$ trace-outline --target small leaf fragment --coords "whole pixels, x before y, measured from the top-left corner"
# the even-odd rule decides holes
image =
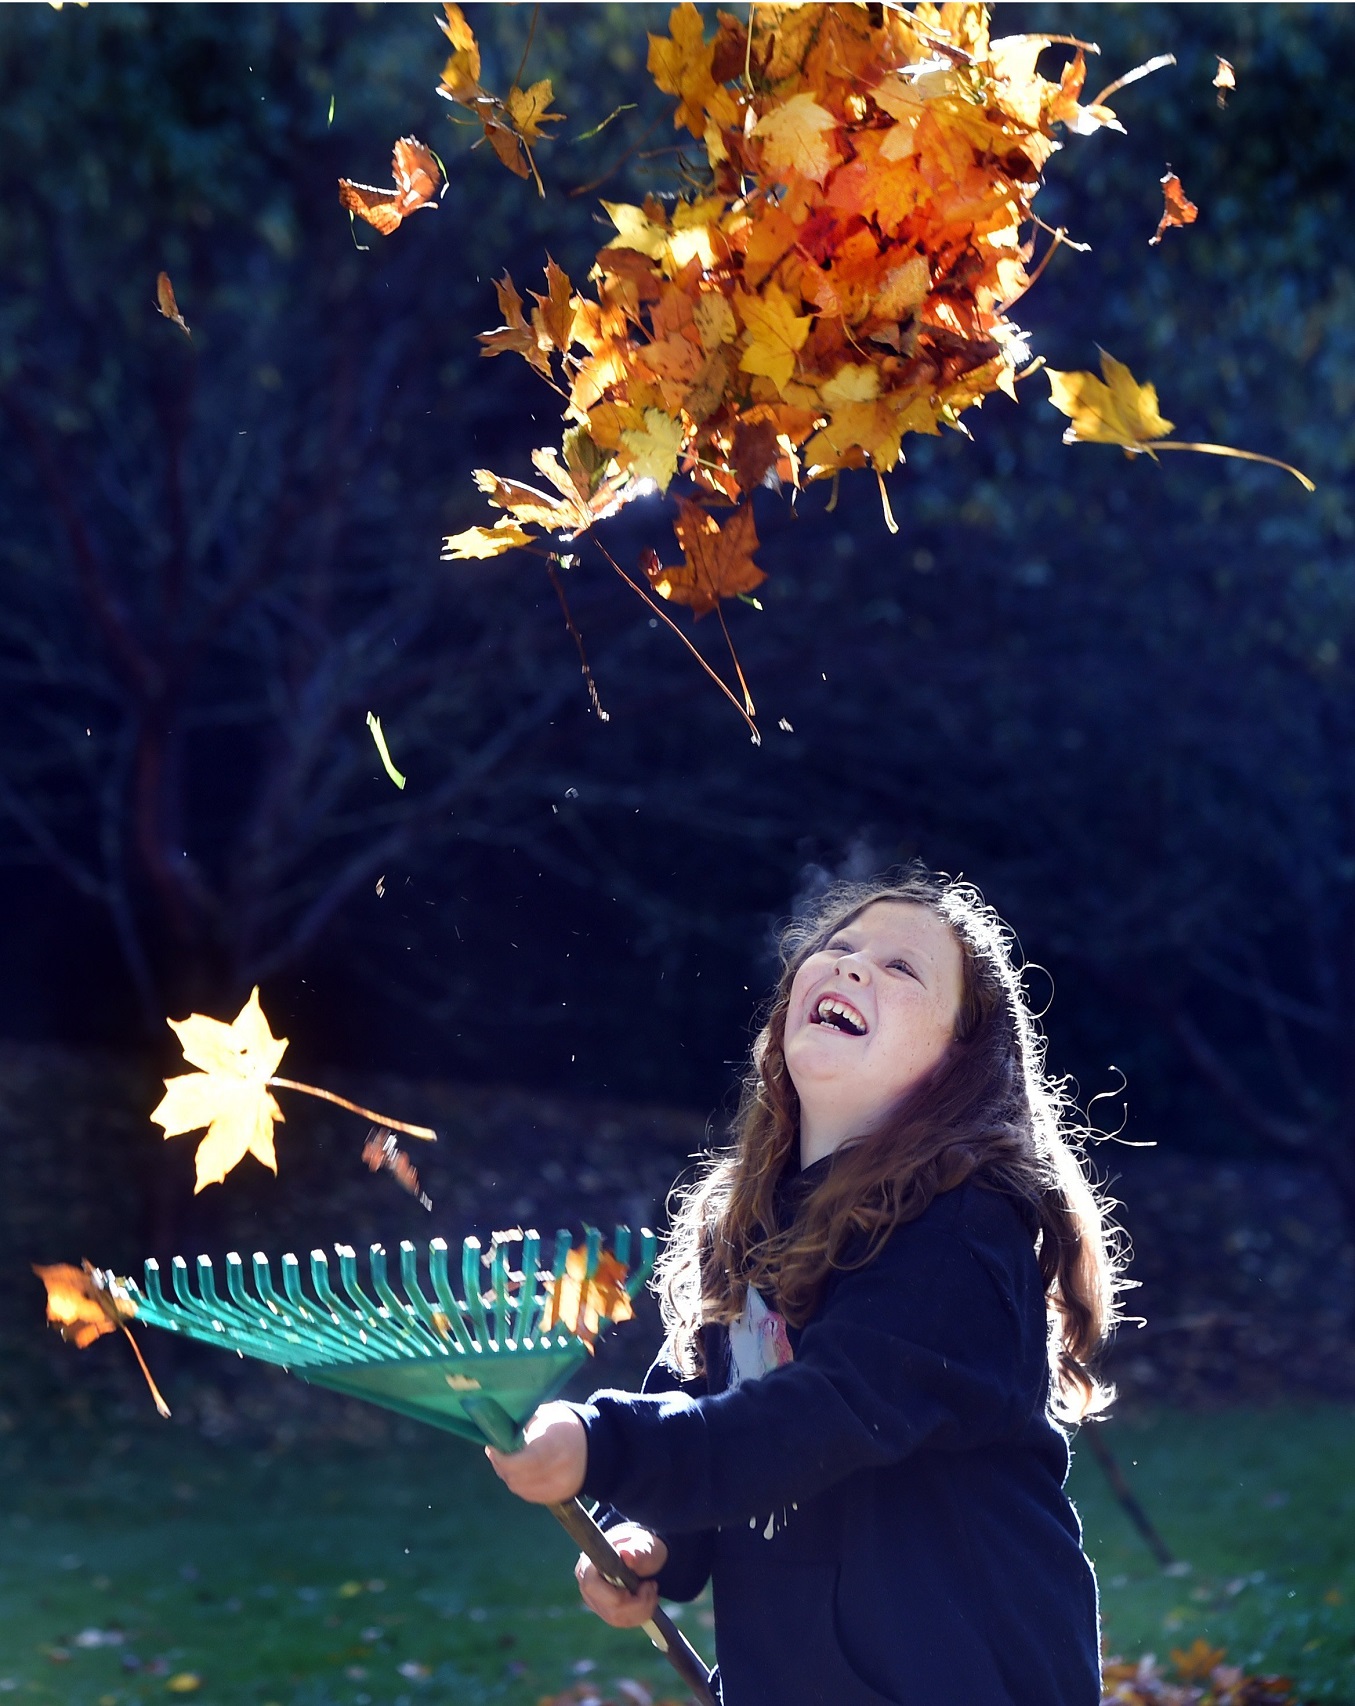
[[[162,315],[176,324],[191,338],[191,332],[178,307],[172,283],[167,272],[161,271],[157,277],[157,308]]]
[[[397,788],[401,790],[405,788],[407,777],[396,768],[390,755],[380,720],[373,712],[369,711],[366,720],[385,771]]]
[[[1168,167],[1168,171],[1160,180],[1164,194],[1164,210],[1155,233],[1149,240],[1150,247],[1158,245],[1168,228],[1184,226],[1194,223],[1198,216],[1198,207],[1186,196],[1179,177]]]

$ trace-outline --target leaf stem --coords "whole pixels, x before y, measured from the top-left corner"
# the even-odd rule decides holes
[[[171,1411],[159,1390],[151,1374],[136,1340],[125,1323],[119,1323],[128,1341],[147,1384],[159,1414],[163,1419],[170,1419]]]
[[[618,576],[671,630],[697,661],[700,666],[739,713],[751,731],[755,744],[761,745],[761,735],[755,722],[728,686],[657,601],[655,600],[625,572],[598,539],[591,526],[584,530],[593,540],[603,557]]]
[[[1310,493],[1316,490],[1315,483],[1294,466],[1276,458],[1259,453],[1210,443],[1178,441],[1149,441],[1140,446],[1142,450],[1153,453],[1163,450],[1176,450],[1191,451],[1252,461],[1273,466],[1292,475]],[[1133,453],[1138,453],[1129,446],[1124,446]]]
[[[288,1089],[313,1096],[327,1101],[378,1124],[425,1141],[437,1141],[437,1134],[433,1129],[400,1121],[362,1106],[334,1092],[279,1076],[269,1077],[266,1082],[269,1087]]]

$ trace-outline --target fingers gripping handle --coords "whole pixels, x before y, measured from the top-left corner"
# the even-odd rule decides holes
[[[633,1594],[640,1587],[641,1580],[612,1547],[605,1534],[578,1499],[547,1507],[609,1583]],[[718,1706],[710,1689],[709,1675],[705,1665],[667,1613],[657,1608],[653,1617],[643,1625],[655,1647],[665,1655],[702,1706]]]
[[[641,1580],[617,1553],[602,1530],[577,1498],[547,1507],[608,1582],[630,1593],[637,1591]],[[709,1670],[666,1612],[656,1608],[655,1616],[643,1625],[655,1647],[668,1659],[701,1706],[719,1706],[710,1688]],[[519,1448],[522,1441],[521,1429],[494,1399],[479,1395],[465,1399],[464,1409],[492,1446],[499,1450],[511,1452]]]

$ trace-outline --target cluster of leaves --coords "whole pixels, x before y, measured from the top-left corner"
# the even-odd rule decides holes
[[[474,35],[458,5],[446,2],[439,26],[451,44],[452,52],[445,63],[437,93],[444,98],[468,109],[483,127],[484,138],[502,163],[518,177],[533,176],[539,192],[545,194],[531,148],[548,134],[543,127],[561,122],[564,115],[549,111],[555,97],[551,79],[541,79],[526,88],[519,87],[520,70],[505,98],[498,98],[481,85],[481,54]]]
[[[547,533],[573,538],[633,498],[688,475],[698,494],[680,510],[681,568],[648,565],[655,590],[702,613],[763,579],[750,554],[757,541],[745,507],[721,528],[710,506],[743,505],[765,479],[799,486],[855,468],[894,469],[908,433],[937,434],[998,388],[1013,396],[1029,351],[1008,311],[1033,283],[1033,203],[1060,128],[1080,134],[1119,124],[1104,97],[1082,101],[1088,44],[1078,43],[1057,81],[1036,70],[1049,35],[990,39],[986,8],[971,2],[899,8],[757,6],[748,25],[723,11],[711,40],[693,4],[672,12],[669,36],[650,36],[649,70],[704,155],[694,185],[670,203],[604,204],[616,232],[598,254],[584,295],[553,262],[528,314],[510,277],[497,286],[504,325],[481,338],[486,354],[518,353],[565,396],[564,445],[532,452],[544,489],[478,470],[475,478],[503,519],[448,538],[448,557],[491,557]]]
[[[1168,1678],[1151,1653],[1135,1663],[1112,1659],[1104,1666],[1102,1706],[1297,1706],[1293,1682],[1280,1676],[1247,1676],[1241,1668],[1226,1664],[1226,1653],[1198,1637],[1189,1649],[1173,1649],[1171,1656],[1173,1676]]]

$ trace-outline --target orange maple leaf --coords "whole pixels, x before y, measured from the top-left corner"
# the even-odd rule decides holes
[[[442,172],[432,150],[410,135],[396,140],[392,162],[393,188],[380,188],[339,179],[339,197],[342,207],[371,225],[382,235],[392,234],[408,216],[423,207],[436,208],[436,199],[446,187]]]
[[[78,1268],[68,1264],[33,1265],[33,1271],[43,1282],[47,1295],[46,1319],[59,1330],[64,1340],[83,1350],[108,1333],[120,1330],[125,1334],[160,1415],[168,1419],[171,1413],[155,1382],[127,1323],[136,1317],[136,1308],[125,1283],[85,1262]]]
[[[633,1318],[633,1308],[625,1286],[628,1270],[609,1250],[600,1252],[594,1276],[584,1284],[587,1259],[586,1245],[570,1249],[563,1274],[557,1282],[543,1312],[539,1330],[543,1333],[558,1325],[576,1333],[591,1348],[605,1322],[621,1322]]]
[[[1160,181],[1164,192],[1164,210],[1155,233],[1149,240],[1150,247],[1159,244],[1167,229],[1194,223],[1198,215],[1198,207],[1185,195],[1180,178],[1169,169]]]
[[[684,551],[684,563],[678,568],[663,567],[654,556],[646,559],[646,573],[656,591],[662,598],[691,606],[696,619],[714,610],[721,599],[751,592],[767,578],[752,559],[758,543],[751,504],[746,502],[735,509],[723,528],[707,510],[689,500],[681,500],[674,530]]]

